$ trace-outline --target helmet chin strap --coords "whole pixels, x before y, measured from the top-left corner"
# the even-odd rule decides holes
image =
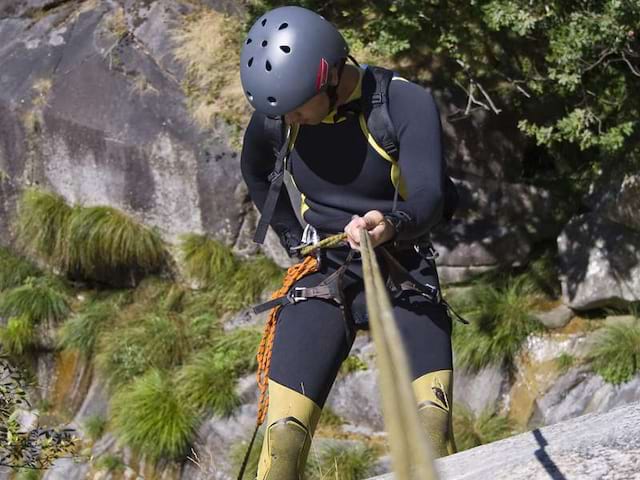
[[[326,90],[327,95],[329,99],[329,107],[327,112],[327,116],[335,107],[338,99],[338,89],[344,69],[346,61],[347,60],[343,58],[338,66],[338,77],[337,84],[328,86]]]

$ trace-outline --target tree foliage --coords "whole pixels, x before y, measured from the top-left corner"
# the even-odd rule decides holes
[[[554,0],[543,2],[524,0],[380,0],[376,2],[336,0],[301,0],[298,4],[316,11],[337,25],[349,40],[352,48],[367,60],[385,58],[398,68],[412,70],[412,74],[419,76],[419,67],[427,65],[431,82],[465,91],[469,103],[460,106],[462,116],[476,109],[485,109],[498,114],[504,111],[515,112],[520,129],[550,154],[560,172],[575,171],[583,174],[598,173],[610,160],[624,158],[640,163],[638,123],[640,108],[636,100],[640,91],[640,3],[634,0]],[[253,3],[251,19],[268,9],[288,3],[280,0],[262,0]]]
[[[24,468],[31,469],[45,469],[50,467],[55,459],[75,453],[78,447],[78,438],[74,436],[72,430],[64,429],[60,430],[56,429],[38,427],[30,429],[25,429],[18,419],[21,410],[30,407],[24,387],[25,381],[21,374],[10,362],[6,356],[0,351],[0,466],[6,466],[18,469]]]

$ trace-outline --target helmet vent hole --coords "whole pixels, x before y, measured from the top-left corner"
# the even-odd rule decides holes
[[[284,22],[286,23],[282,23],[279,27],[278,30],[282,30],[288,27],[288,23]]]
[[[283,45],[284,46],[280,46],[280,48],[283,52],[288,54],[289,53],[291,52],[291,48],[289,46]]]
[[[261,25],[264,27],[266,25],[267,21],[267,19],[266,18],[262,20]]]
[[[267,71],[271,71],[272,70],[272,66],[270,62],[267,59],[265,66],[265,67]]]
[[[248,61],[248,67],[251,67],[253,63],[254,58],[252,56]]]
[[[250,38],[249,37],[246,41],[246,43],[247,45],[251,43],[252,43],[252,39]]]
[[[271,96],[270,95],[267,99],[270,103],[272,106],[276,106],[277,102],[276,98]]]
[[[261,45],[263,46],[261,47],[266,47],[268,45],[268,41],[266,40],[264,40]]]

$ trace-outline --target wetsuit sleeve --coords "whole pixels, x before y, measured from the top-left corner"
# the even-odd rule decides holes
[[[399,162],[400,170],[406,186],[407,198],[398,202],[394,220],[397,230],[396,238],[402,240],[414,239],[424,235],[441,220],[444,201],[444,164],[442,154],[440,117],[432,93],[413,83],[395,79],[389,86],[389,109],[391,118],[396,130],[399,143]]]
[[[274,168],[276,157],[273,146],[265,132],[265,117],[255,111],[245,132],[241,156],[241,170],[243,178],[248,188],[250,197],[258,209],[262,213],[270,185],[268,177]],[[290,255],[290,248],[299,244],[302,234],[302,229],[291,204],[284,184],[281,189],[270,225],[278,235],[281,243]]]

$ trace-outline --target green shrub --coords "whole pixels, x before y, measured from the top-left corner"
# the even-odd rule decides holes
[[[65,202],[61,196],[35,188],[28,188],[22,194],[18,208],[18,240],[22,247],[31,253],[40,257],[57,267],[65,267],[67,258],[67,241],[68,225],[72,210]]]
[[[36,277],[41,275],[38,269],[29,261],[12,253],[7,249],[0,247],[0,292],[22,285],[29,277]]]
[[[85,358],[90,358],[93,354],[97,340],[102,332],[112,323],[117,313],[117,309],[116,304],[112,301],[95,301],[89,303],[86,308],[76,314],[64,323],[58,333],[58,343],[61,348],[73,349],[77,350],[85,356]]]
[[[216,338],[211,347],[194,355],[193,359],[178,371],[176,379],[181,395],[189,405],[198,411],[209,409],[220,415],[229,414],[239,403],[235,390],[239,376],[257,367],[255,356],[261,336],[259,331],[252,329],[239,329]]]
[[[376,452],[370,447],[363,444],[353,444],[345,445],[332,443],[322,448],[318,454],[312,447],[306,469],[307,477],[310,480],[322,480],[329,479],[352,480],[359,480],[369,477],[377,459]]]
[[[235,258],[230,248],[218,241],[207,237],[204,235],[190,234],[182,237],[182,242],[180,246],[183,257],[187,275],[203,286],[211,286],[217,283],[223,284],[230,278],[237,267],[238,262]]]
[[[4,292],[0,295],[0,316],[9,317],[17,316],[29,318],[35,324],[45,320],[56,322],[63,320],[69,313],[70,309],[64,285],[59,280],[49,277],[29,277],[23,285]]]
[[[340,373],[344,375],[358,371],[364,371],[368,369],[367,364],[361,359],[355,355],[349,355],[342,364],[340,369]]]
[[[321,427],[339,427],[345,423],[343,419],[330,408],[327,406],[325,406],[322,411],[319,421],[318,426]]]
[[[283,270],[279,267],[271,260],[265,257],[258,257],[242,263],[227,282],[217,283],[214,285],[214,289],[218,294],[218,304],[225,311],[236,311],[246,307],[255,302],[266,288],[276,289],[280,286],[283,276]]]
[[[109,385],[116,387],[128,382],[152,367],[163,369],[178,365],[187,357],[191,350],[188,338],[189,334],[180,316],[153,311],[137,319],[135,323],[124,324],[120,323],[105,333],[98,341],[98,353],[96,357],[97,366],[104,375]]]
[[[504,287],[496,287],[488,285],[478,285],[473,287],[461,308],[462,312],[471,323],[467,325],[460,325],[454,321],[453,344],[457,365],[474,371],[492,363],[511,364],[521,345],[530,334],[542,331],[544,327],[528,312],[535,300],[535,289],[524,277],[506,280]]]
[[[615,324],[604,327],[595,334],[595,339],[588,356],[591,361],[592,369],[608,383],[617,384],[629,381],[640,369],[640,321],[636,320],[630,324]]]
[[[155,461],[165,457],[176,459],[183,458],[194,436],[199,419],[196,412],[183,402],[177,394],[176,386],[167,374],[157,369],[152,369],[143,376],[137,379],[130,385],[119,390],[111,399],[111,422],[115,433],[120,440]]]
[[[9,355],[14,356],[20,356],[31,348],[37,345],[37,336],[32,322],[29,317],[21,316],[9,318],[6,326],[0,328],[0,343]]]
[[[94,415],[87,418],[84,422],[84,430],[88,436],[91,440],[95,441],[102,437],[106,430],[107,424],[107,419],[100,415]]]
[[[61,196],[33,188],[23,191],[18,213],[18,241],[25,250],[45,260],[52,266],[72,276],[79,276],[86,279],[109,281],[113,278],[130,280],[135,278],[131,275],[158,271],[165,266],[168,255],[165,245],[156,229],[150,229],[138,223],[126,214],[108,206],[81,207],[69,207]]]
[[[120,271],[139,270],[146,273],[159,271],[165,264],[167,253],[165,245],[156,229],[150,229],[138,223],[127,215],[111,207],[103,206],[75,208],[68,222],[69,266],[72,271],[77,271],[86,278],[100,278],[109,272]]]
[[[123,461],[119,456],[111,454],[104,454],[98,458],[95,465],[97,469],[104,470],[108,472],[117,472],[125,470],[125,465]]]
[[[41,478],[41,471],[35,469],[27,468],[19,468],[16,473],[15,480],[37,480]]]
[[[453,422],[454,436],[458,451],[463,451],[474,447],[506,438],[516,433],[514,424],[509,418],[498,415],[489,410],[484,411],[477,419],[474,414],[463,406],[456,404],[454,408]]]
[[[561,353],[556,359],[556,363],[558,368],[561,372],[566,372],[570,368],[576,363],[576,359],[573,355],[565,353]]]

